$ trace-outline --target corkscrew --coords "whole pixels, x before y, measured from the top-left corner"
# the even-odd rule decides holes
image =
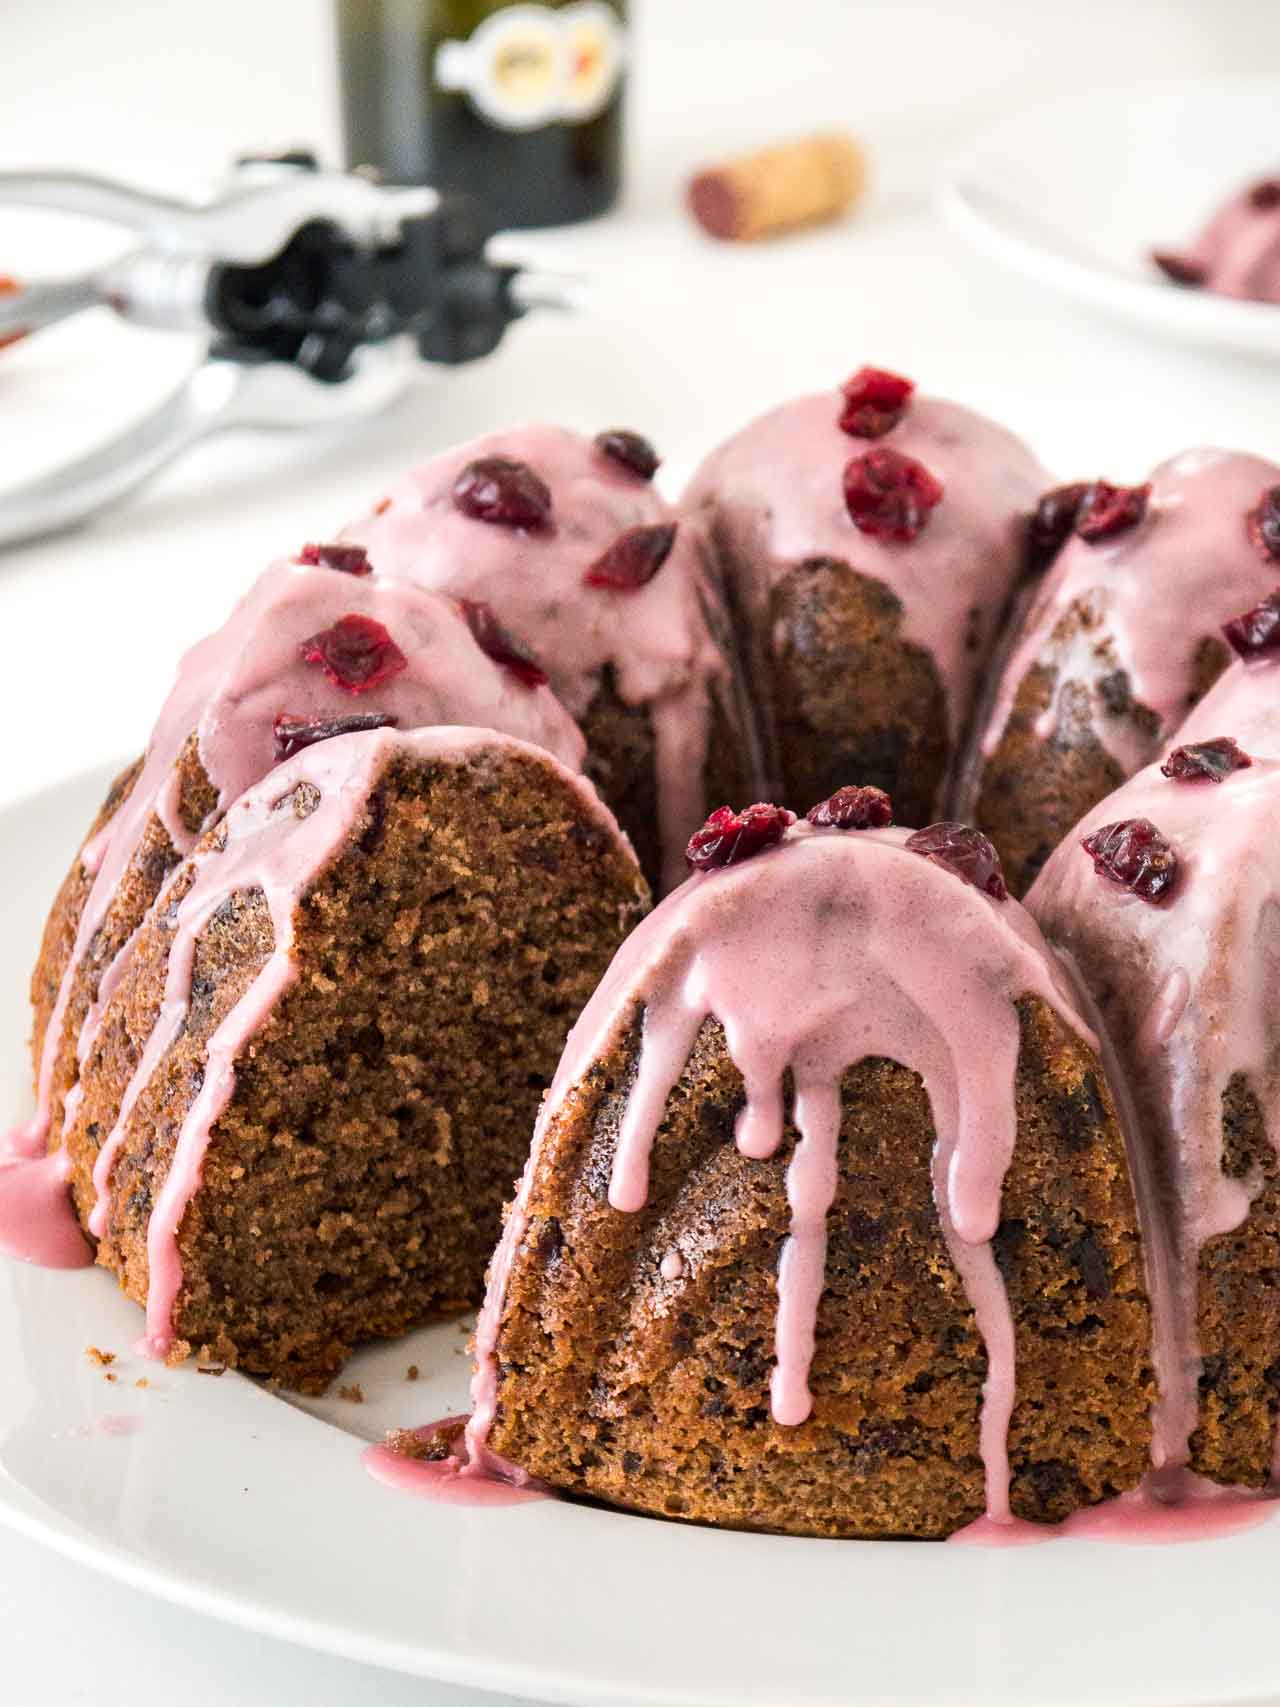
[[[301,427],[366,417],[390,404],[425,362],[455,365],[486,355],[498,345],[509,325],[533,308],[574,308],[580,301],[579,280],[494,261],[487,252],[492,228],[476,204],[431,189],[384,186],[365,176],[323,170],[309,153],[242,160],[219,194],[204,203],[183,202],[90,176],[58,173],[0,173],[0,204],[26,204],[93,217],[137,233],[141,241],[124,256],[79,277],[36,282],[0,298],[0,338],[30,333],[91,307],[106,306],[131,324],[203,335],[198,363],[152,413],[94,451],[0,497],[0,547],[71,526],[131,495],[197,439],[237,425]]]

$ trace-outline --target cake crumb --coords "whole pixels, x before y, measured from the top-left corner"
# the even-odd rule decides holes
[[[413,1382],[419,1380],[419,1368],[415,1363],[408,1366],[406,1374],[406,1380]]]
[[[115,1383],[118,1379],[116,1373],[107,1370],[104,1374],[104,1380],[108,1382]]]
[[[351,1383],[339,1386],[338,1394],[341,1399],[358,1404],[364,1402],[364,1394],[360,1383]]]
[[[115,1360],[115,1353],[103,1350],[91,1345],[86,1348],[86,1356],[94,1363],[104,1368],[112,1364]]]
[[[135,1382],[135,1387],[139,1389],[145,1389],[149,1388],[149,1380],[145,1377],[140,1377]]]
[[[196,1364],[197,1374],[221,1377],[226,1371],[226,1364]]]

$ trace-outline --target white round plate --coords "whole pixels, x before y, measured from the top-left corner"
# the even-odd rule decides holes
[[[998,124],[948,168],[939,190],[943,211],[958,231],[997,258],[1071,298],[1160,334],[1259,356],[1280,357],[1280,305],[1245,302],[1179,287],[1164,279],[1149,258],[1150,249],[1186,247],[1218,204],[1255,178],[1280,171],[1280,79],[1272,76],[1098,92],[1038,106]]]
[[[1203,1707],[1280,1698],[1280,1660],[1273,1634],[1280,1523],[1211,1542],[1138,1548],[1072,1540],[998,1551],[923,1544],[830,1542],[719,1532],[552,1501],[487,1511],[431,1504],[375,1484],[359,1463],[366,1438],[463,1408],[467,1384],[464,1331],[454,1322],[357,1356],[343,1380],[361,1383],[365,1400],[289,1401],[244,1378],[148,1365],[129,1350],[141,1320],[103,1271],[45,1272],[0,1258],[0,1519],[132,1584],[229,1621],[356,1659],[463,1684],[582,1704],[688,1703],[703,1707],[833,1707],[853,1703],[922,1707]],[[0,1103],[16,1116],[27,1107],[25,982],[49,898],[108,780],[94,773],[0,812]],[[117,1354],[106,1371],[85,1355],[89,1345]]]

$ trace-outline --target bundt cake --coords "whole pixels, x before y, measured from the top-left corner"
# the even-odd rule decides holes
[[[993,701],[953,802],[954,815],[975,822],[999,847],[1013,892],[1023,895],[1051,851],[1094,804],[1150,760],[1230,659],[1218,626],[1273,591],[1280,575],[1280,467],[1253,456],[1202,449],[1179,456],[1156,469],[1149,483],[1128,489],[1099,481],[1050,491],[1038,507],[1031,534],[1042,561],[1056,557],[993,685]]]
[[[91,1044],[104,998],[126,963],[124,951],[172,869],[233,800],[292,751],[339,728],[465,724],[493,727],[545,747],[572,769],[580,769],[584,743],[571,718],[522,663],[505,659],[486,614],[371,571],[366,554],[348,546],[305,547],[300,561],[279,563],[261,576],[222,628],[186,654],[143,756],[115,781],[53,904],[31,983],[37,1110],[15,1139],[27,1154],[59,1148],[66,1098],[75,1102],[79,1065]],[[76,1156],[72,1180],[79,1212],[88,1221],[96,1198],[87,1157]]]
[[[726,1525],[815,1535],[941,1537],[981,1517],[1053,1520],[1137,1484],[1147,1467],[1152,1392],[1146,1283],[1123,1140],[1095,1037],[1032,921],[1004,890],[993,849],[978,833],[947,822],[921,832],[837,827],[886,821],[879,792],[848,787],[794,828],[777,807],[716,814],[690,846],[703,868],[645,919],[622,948],[570,1037],[494,1262],[480,1324],[467,1468],[476,1474],[500,1461],[559,1488],[638,1511]]]
[[[1190,247],[1182,249],[1156,249],[1151,258],[1169,280],[1181,286],[1202,289],[1225,296],[1271,303],[1280,302],[1280,176],[1272,176],[1251,183],[1222,204]]]
[[[64,1138],[79,1180],[96,1160],[98,1259],[146,1309],[149,1350],[176,1359],[192,1351],[305,1389],[323,1386],[358,1339],[400,1332],[423,1316],[476,1298],[510,1184],[528,1149],[528,1132],[571,1023],[647,898],[633,855],[591,785],[540,748],[484,728],[438,727],[406,733],[385,729],[340,735],[304,749],[249,788],[196,844],[148,913],[102,1010]]]
[[[559,427],[536,424],[482,438],[442,455],[391,487],[367,515],[344,530],[341,538],[364,545],[382,569],[464,599],[485,601],[546,676],[587,737],[587,770],[630,838],[654,887],[683,878],[683,845],[710,805],[759,793],[714,585],[697,527],[667,506],[650,483],[659,461],[647,441],[626,430],[606,432],[591,440]]]
[[[1071,953],[1092,990],[1134,1100],[1136,1126],[1168,1229],[1163,1284],[1154,1289],[1160,1399],[1156,1414],[1156,1464],[1184,1465],[1220,1482],[1265,1486],[1276,1472],[1276,1411],[1280,1398],[1280,1077],[1275,1016],[1280,1009],[1280,879],[1274,851],[1280,838],[1280,665],[1262,656],[1233,664],[1153,762],[1096,806],[1052,853],[1027,900],[1049,939]],[[1272,598],[1254,617],[1254,630],[1280,629],[1280,600]]]
[[[912,383],[879,369],[862,369],[842,389],[797,399],[765,415],[714,451],[696,474],[683,502],[712,538],[761,730],[767,795],[798,809],[853,779],[889,791],[903,820],[924,823],[937,815],[990,649],[1022,568],[1027,518],[1047,480],[1029,449],[1007,431],[956,404],[915,396]]]

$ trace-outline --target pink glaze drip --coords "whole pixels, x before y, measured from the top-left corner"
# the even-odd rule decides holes
[[[958,816],[971,816],[981,784],[981,760],[994,755],[1009,721],[1018,689],[1031,667],[1042,660],[1057,672],[1053,698],[1036,731],[1046,741],[1058,726],[1066,684],[1083,682],[1093,690],[1092,731],[1126,776],[1148,762],[1185,712],[1193,686],[1196,649],[1204,636],[1217,637],[1219,625],[1277,589],[1277,574],[1247,535],[1246,517],[1264,489],[1280,481],[1280,467],[1251,455],[1196,449],[1161,465],[1152,474],[1152,493],[1143,521],[1095,544],[1071,536],[1046,577],[1005,665],[975,761],[968,769],[956,806]],[[1157,714],[1160,732],[1150,738],[1128,717],[1109,716],[1096,685],[1119,669],[1127,674],[1133,699]],[[1087,608],[1090,619],[1064,647],[1053,639],[1058,624],[1076,603]]]
[[[885,584],[903,603],[903,636],[933,655],[946,696],[952,737],[966,726],[981,661],[986,657],[1010,592],[1020,573],[1026,517],[1050,480],[1025,444],[1004,429],[954,403],[915,397],[901,420],[881,443],[920,461],[944,486],[944,496],[915,540],[909,543],[870,537],[856,528],[845,505],[841,473],[852,456],[869,447],[840,430],[841,397],[836,391],[797,398],[765,415],[713,451],[695,475],[683,501],[724,543],[745,583],[741,590],[756,612],[764,611],[773,588],[801,561],[821,557],[834,558]]]
[[[1185,253],[1185,259],[1204,274],[1201,289],[1233,298],[1273,303],[1280,302],[1280,196],[1270,205],[1258,206],[1251,203],[1252,184],[1229,198],[1214,214],[1203,231]]]
[[[1273,1518],[1279,1506],[1273,1495],[1223,1487],[1185,1471],[1165,1475],[1149,1474],[1139,1488],[1077,1511],[1059,1524],[1040,1524],[1019,1520],[1000,1525],[983,1516],[947,1538],[952,1544],[1002,1547],[1034,1544],[1059,1539],[1088,1540],[1122,1544],[1161,1544],[1210,1540],[1252,1528]]]
[[[546,1485],[511,1466],[501,1471],[491,1467],[480,1473],[466,1459],[453,1455],[437,1460],[412,1458],[381,1442],[367,1447],[361,1456],[365,1469],[374,1479],[396,1490],[441,1503],[487,1508],[516,1505],[553,1497]],[[459,1415],[412,1431],[421,1442],[428,1443],[448,1427],[461,1426],[467,1419]]]
[[[16,1259],[49,1268],[78,1268],[93,1264],[93,1254],[72,1211],[67,1185],[70,1166],[62,1150],[38,1157],[15,1153],[7,1156],[0,1148],[0,1252]]]
[[[260,577],[223,627],[187,652],[151,737],[141,772],[115,815],[81,850],[81,865],[93,878],[44,1040],[38,1076],[36,1113],[9,1137],[9,1146],[29,1156],[40,1156],[60,1135],[52,1131],[53,1080],[73,987],[150,820],[158,816],[178,853],[186,855],[198,839],[178,816],[176,760],[194,732],[205,771],[219,796],[213,817],[276,764],[273,724],[279,712],[314,720],[373,710],[387,712],[402,729],[444,723],[495,727],[544,746],[571,768],[580,769],[585,747],[576,725],[548,688],[529,689],[481,653],[456,603],[381,574],[359,577],[283,561]],[[405,669],[367,694],[353,696],[299,656],[299,643],[350,613],[368,616],[386,626],[407,659]],[[78,1039],[79,1062],[87,1060],[105,1004],[127,960],[128,944],[104,975]],[[105,1231],[105,1211],[99,1203],[92,1226],[97,1235]],[[101,1199],[108,1164],[96,1181]]]
[[[747,1092],[735,1139],[745,1156],[774,1155],[784,1135],[783,1074],[793,1073],[798,1141],[786,1175],[792,1224],[779,1264],[772,1408],[778,1423],[798,1426],[813,1410],[808,1380],[826,1256],[825,1218],[834,1192],[842,1073],[865,1057],[888,1057],[921,1074],[938,1131],[933,1185],[943,1235],[966,1290],[989,1357],[980,1430],[990,1516],[1009,1519],[1006,1435],[1015,1392],[1012,1316],[990,1244],[998,1223],[1000,1191],[1016,1137],[1014,1084],[1020,1036],[1015,1001],[1025,993],[1043,998],[1093,1048],[1097,1044],[1029,917],[1014,901],[999,903],[902,847],[908,832],[894,829],[847,834],[800,825],[778,847],[736,867],[694,877],[665,901],[622,947],[575,1029],[540,1117],[529,1164],[507,1219],[477,1327],[474,1411],[467,1435],[470,1459],[483,1465],[497,1401],[497,1340],[508,1276],[527,1224],[526,1205],[550,1119],[591,1064],[643,1010],[642,1054],[615,1153],[609,1196],[614,1208],[634,1213],[647,1199],[650,1150],[667,1101],[707,1017],[719,1019]]]
[[[258,889],[266,900],[275,936],[272,955],[207,1043],[202,1084],[182,1123],[168,1172],[152,1211],[147,1235],[149,1274],[146,1337],[139,1348],[154,1356],[166,1356],[173,1340],[173,1311],[183,1278],[177,1240],[183,1215],[198,1185],[210,1135],[234,1092],[237,1061],[298,976],[291,952],[296,908],[300,898],[348,842],[373,784],[397,752],[414,759],[462,762],[487,752],[515,751],[552,770],[575,789],[586,808],[617,836],[616,824],[585,779],[571,773],[544,750],[489,730],[440,726],[403,735],[389,730],[338,737],[311,748],[274,770],[236,801],[225,816],[225,846],[214,836],[198,848],[185,872],[195,874],[174,915],[162,1003],[106,1144],[105,1176],[124,1139],[138,1098],[183,1027],[188,1009],[195,951],[202,929],[220,906],[235,894]],[[294,813],[293,792],[308,783],[320,797],[305,817]]]
[[[361,542],[382,569],[450,594],[489,603],[503,625],[523,640],[549,674],[553,689],[576,718],[585,715],[607,669],[613,669],[618,693],[628,706],[648,706],[655,736],[660,825],[667,885],[682,881],[684,843],[705,814],[702,787],[713,691],[728,697],[728,667],[708,624],[714,596],[697,527],[682,519],[671,554],[647,586],[621,591],[586,585],[586,572],[624,530],[676,521],[676,515],[652,486],[629,473],[578,434],[550,425],[532,424],[471,442],[436,458],[405,478],[367,515],[344,529],[342,539]],[[484,455],[514,458],[528,463],[552,490],[552,527],[531,531],[485,523],[459,513],[451,499],[453,483],[466,464]]]
[[[1275,1058],[1273,1017],[1280,999],[1280,957],[1275,948],[1280,891],[1273,852],[1280,838],[1280,666],[1265,664],[1230,669],[1167,745],[1230,732],[1254,755],[1254,763],[1217,784],[1171,781],[1152,763],[1095,808],[1050,856],[1026,903],[1054,945],[1067,950],[1093,988],[1133,1098],[1140,1148],[1171,1185],[1145,1217],[1149,1254],[1170,1219],[1171,1263],[1150,1275],[1159,1397],[1154,1414],[1153,1462],[1159,1467],[1184,1465],[1198,1414],[1199,1351],[1195,1327],[1198,1260],[1205,1241],[1241,1226],[1262,1183],[1259,1173],[1238,1181],[1222,1173],[1222,1097],[1234,1075],[1243,1074],[1257,1097],[1272,1144],[1280,1144],[1280,1065]],[[1078,841],[1104,822],[1146,816],[1170,839],[1179,859],[1179,875],[1171,899],[1155,907],[1097,875]]]

